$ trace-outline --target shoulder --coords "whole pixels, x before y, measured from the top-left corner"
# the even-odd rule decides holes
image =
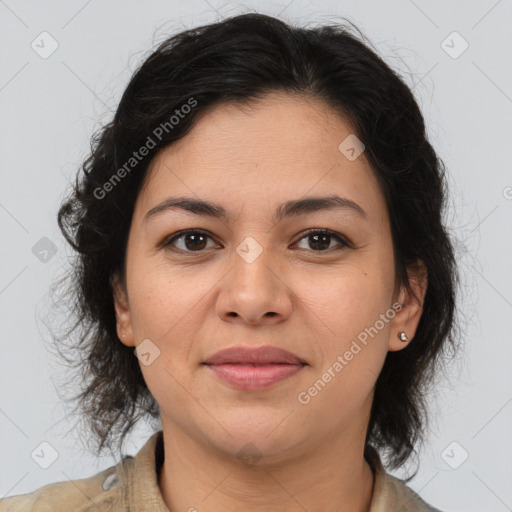
[[[42,487],[28,494],[13,496],[0,500],[0,512],[98,512],[134,510],[167,510],[157,483],[157,463],[163,462],[163,440],[162,431],[158,431],[151,436],[135,456],[128,455],[124,457],[115,465],[87,478],[57,482]],[[145,508],[148,502],[148,498],[152,508]]]
[[[390,501],[399,505],[402,512],[442,512],[438,509],[433,507],[427,503],[415,492],[401,480],[387,473],[386,472],[385,481],[385,485],[386,493]]]
[[[390,512],[394,511],[407,512],[442,512],[427,503],[415,492],[400,479],[388,473],[385,469],[380,458],[378,451],[373,446],[368,445],[365,451],[365,455],[371,467],[374,474],[374,487],[371,505],[370,512]]]
[[[122,468],[131,462],[132,457],[127,457],[120,462],[90,477],[81,479],[56,482],[41,487],[30,493],[0,499],[0,512],[70,512],[105,511],[114,510],[114,506],[123,498],[122,485],[120,485],[120,475]]]

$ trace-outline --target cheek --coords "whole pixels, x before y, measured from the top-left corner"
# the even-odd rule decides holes
[[[296,398],[299,404],[307,404],[306,413],[317,422],[329,424],[333,421],[332,412],[336,411],[337,421],[343,423],[358,412],[371,395],[375,382],[385,360],[390,326],[389,317],[387,322],[381,320],[381,316],[389,312],[390,307],[384,282],[377,286],[376,276],[372,276],[370,270],[365,270],[366,275],[359,269],[339,277],[337,281],[330,280],[329,286],[312,293],[311,286],[307,292],[309,316],[315,319],[319,358],[298,393]]]
[[[328,347],[342,348],[347,341],[375,323],[379,319],[380,315],[385,313],[390,306],[391,290],[389,279],[383,279],[378,269],[363,269],[354,267],[349,269],[345,268],[323,280],[316,280],[315,286],[310,279],[295,290],[308,311],[319,320],[318,325],[322,327],[322,333],[336,341]]]
[[[132,270],[131,288],[129,290],[132,327],[137,346],[143,340],[149,339],[156,345],[158,356],[148,365],[140,363],[142,374],[151,394],[164,409],[167,402],[178,408],[190,408],[189,397],[180,384],[188,380],[190,368],[186,363],[190,356],[192,345],[198,325],[196,308],[201,308],[201,298],[206,292],[200,284],[201,279],[186,279],[176,273],[172,273],[161,265],[151,265],[147,262]]]
[[[378,267],[365,266],[364,270],[355,267],[349,271],[340,272],[337,279],[331,279],[322,294],[318,289],[316,294],[310,294],[310,305],[316,317],[320,320],[317,324],[325,335],[319,337],[321,360],[312,370],[311,377],[302,391],[306,393],[303,398],[311,401],[312,408],[310,412],[321,416],[333,407],[343,410],[343,417],[356,412],[369,397],[386,356],[390,326],[390,319],[394,316],[390,310],[389,298],[391,293],[389,277]],[[387,320],[383,322],[381,315]]]
[[[183,329],[183,325],[189,322],[194,313],[194,309],[201,306],[201,298],[208,292],[208,280],[198,278],[196,273],[194,277],[191,269],[178,272],[171,269],[166,265],[149,261],[138,261],[134,260],[131,269],[131,279],[129,283],[130,308],[132,325],[136,339],[151,338],[163,342],[171,337],[175,331]]]
[[[190,378],[190,372],[197,364],[197,344],[205,318],[211,306],[209,295],[218,280],[217,274],[211,271],[200,273],[195,268],[181,268],[177,271],[166,264],[143,261],[138,263],[134,260],[129,284],[130,310],[133,332],[136,344],[148,338],[158,347],[159,355],[151,365],[141,367],[146,383],[157,400],[166,396],[160,397],[159,390],[164,389],[168,395],[173,395],[175,400],[181,399],[182,392],[176,382],[184,382]]]

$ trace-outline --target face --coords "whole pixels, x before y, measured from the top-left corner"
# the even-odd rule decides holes
[[[235,455],[248,441],[269,457],[315,449],[328,438],[363,436],[369,415],[374,385],[388,351],[407,346],[396,335],[403,330],[411,340],[422,312],[404,289],[395,285],[394,258],[390,226],[384,197],[363,151],[358,158],[348,158],[338,147],[353,132],[349,124],[319,100],[276,93],[250,106],[220,105],[203,116],[187,136],[161,152],[154,159],[136,203],[128,241],[125,282],[115,284],[116,311],[119,336],[127,346],[140,346],[140,365],[149,390],[160,406],[163,429],[184,430],[195,442]],[[204,362],[221,349],[239,346],[254,348],[269,345],[287,350],[306,362],[296,371],[262,389],[242,389],[225,381]],[[216,204],[219,208],[213,210],[172,207],[168,200],[180,197]],[[291,202],[338,196],[338,203],[302,202],[295,208],[285,208]]]

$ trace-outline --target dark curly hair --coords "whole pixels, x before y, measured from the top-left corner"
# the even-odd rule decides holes
[[[443,221],[447,192],[445,166],[428,141],[423,117],[412,93],[399,74],[390,68],[356,27],[335,23],[314,28],[294,27],[271,16],[249,13],[178,33],[159,44],[136,70],[123,94],[113,119],[98,130],[92,138],[90,155],[85,159],[70,193],[58,211],[58,225],[77,255],[66,277],[66,301],[72,311],[74,321],[58,344],[59,353],[73,337],[69,349],[77,352],[80,357],[66,359],[80,371],[81,392],[72,398],[94,436],[97,455],[116,440],[120,449],[126,436],[141,418],[158,418],[160,410],[146,385],[133,349],[122,344],[117,336],[112,283],[113,275],[124,276],[126,246],[135,202],[153,157],[162,149],[186,135],[200,116],[216,105],[231,102],[247,104],[275,91],[318,98],[348,120],[365,147],[365,154],[372,167],[385,197],[391,223],[397,281],[411,291],[406,267],[421,260],[429,275],[422,315],[414,339],[404,350],[389,352],[376,384],[366,441],[388,456],[391,468],[400,468],[415,451],[416,443],[425,440],[428,392],[449,352],[456,353],[455,297],[458,278],[453,248]],[[132,160],[139,148],[151,146],[151,158]],[[130,160],[132,169],[125,168]]]

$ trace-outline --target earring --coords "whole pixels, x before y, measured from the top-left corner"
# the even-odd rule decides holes
[[[408,340],[407,336],[405,332],[402,332],[398,333],[398,338],[403,342],[407,342]]]

